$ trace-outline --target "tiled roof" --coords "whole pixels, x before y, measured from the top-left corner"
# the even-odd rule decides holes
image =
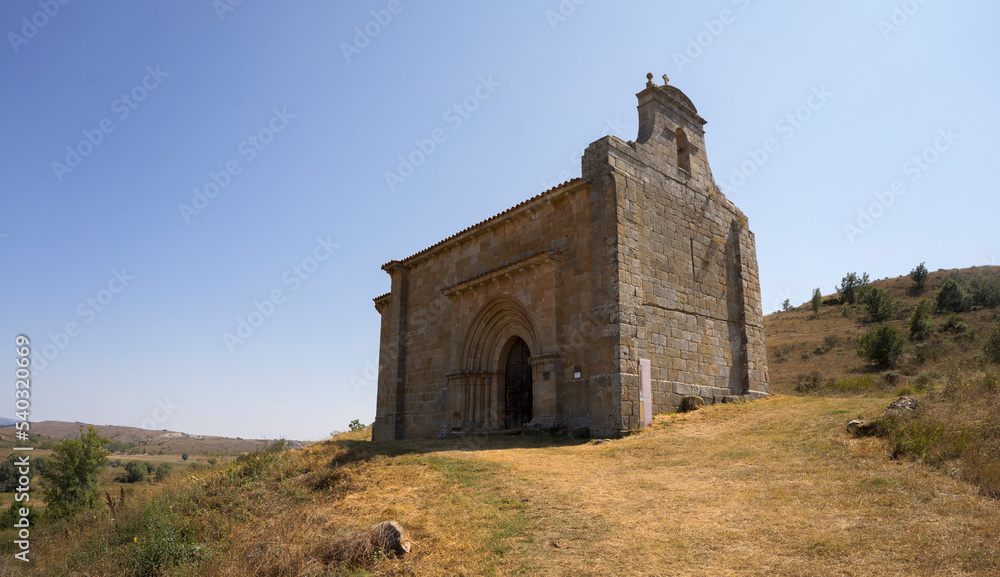
[[[551,194],[556,191],[579,183],[583,180],[580,178],[574,178],[549,189],[514,206],[504,211],[468,227],[426,248],[403,259],[390,261],[383,265],[383,269],[394,263],[401,263],[410,260],[442,245],[476,228],[510,213],[544,196]]]

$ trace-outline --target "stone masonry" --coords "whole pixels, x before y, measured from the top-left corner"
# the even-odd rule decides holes
[[[401,439],[540,430],[571,430],[599,437],[616,437],[641,426],[638,360],[650,360],[653,412],[673,411],[685,396],[701,396],[707,403],[765,397],[769,390],[755,243],[745,215],[719,192],[705,154],[703,120],[690,100],[676,87],[654,83],[652,76],[638,95],[639,132],[635,142],[608,136],[591,143],[582,157],[582,177],[559,185],[404,259],[390,261],[382,267],[391,277],[391,291],[373,300],[382,318],[375,440]]]

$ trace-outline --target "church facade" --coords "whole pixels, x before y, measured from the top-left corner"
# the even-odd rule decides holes
[[[617,437],[643,425],[643,413],[674,411],[685,396],[699,396],[709,403],[768,396],[769,386],[754,238],[744,214],[718,190],[705,154],[704,120],[679,88],[654,82],[650,73],[645,89],[638,93],[639,132],[635,142],[607,136],[590,144],[582,157],[582,176],[546,191],[404,259],[390,261],[382,267],[391,277],[391,292],[373,299],[382,322],[374,440],[426,438],[536,430],[583,432],[596,437]],[[649,396],[640,400],[644,378]]]

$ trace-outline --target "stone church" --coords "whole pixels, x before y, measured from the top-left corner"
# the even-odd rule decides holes
[[[382,321],[374,440],[421,439],[462,435],[564,430],[599,437],[617,437],[652,421],[650,414],[675,410],[685,396],[699,396],[709,403],[767,397],[769,387],[754,236],[743,213],[726,198],[715,184],[705,151],[704,120],[686,95],[666,81],[660,86],[649,73],[645,89],[638,93],[639,130],[635,142],[607,136],[590,144],[582,158],[582,177],[561,184],[407,257],[382,266],[391,278],[391,291],[373,300]]]

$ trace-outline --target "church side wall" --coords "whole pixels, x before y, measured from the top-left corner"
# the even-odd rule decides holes
[[[537,344],[531,356],[558,355],[558,365],[551,361],[538,369],[550,373],[550,381],[535,384],[540,393],[554,415],[575,423],[588,420],[579,403],[586,398],[587,379],[572,379],[573,366],[587,367],[591,363],[593,323],[590,318],[591,239],[589,186],[582,184],[548,202],[544,200],[528,208],[500,218],[468,236],[451,241],[428,256],[421,255],[403,262],[408,280],[404,415],[406,438],[434,438],[440,423],[454,422],[463,402],[449,388],[446,375],[460,370],[461,356],[469,326],[482,306],[493,297],[504,293],[519,299],[528,310],[535,325]],[[487,273],[508,263],[515,263],[544,251],[554,251],[552,255],[528,259],[539,262],[520,271],[518,266],[493,278]],[[441,292],[460,283],[470,284],[468,290]],[[474,278],[485,274],[491,280],[478,285]],[[383,325],[382,348],[391,337]],[[495,416],[502,422],[503,414]]]

